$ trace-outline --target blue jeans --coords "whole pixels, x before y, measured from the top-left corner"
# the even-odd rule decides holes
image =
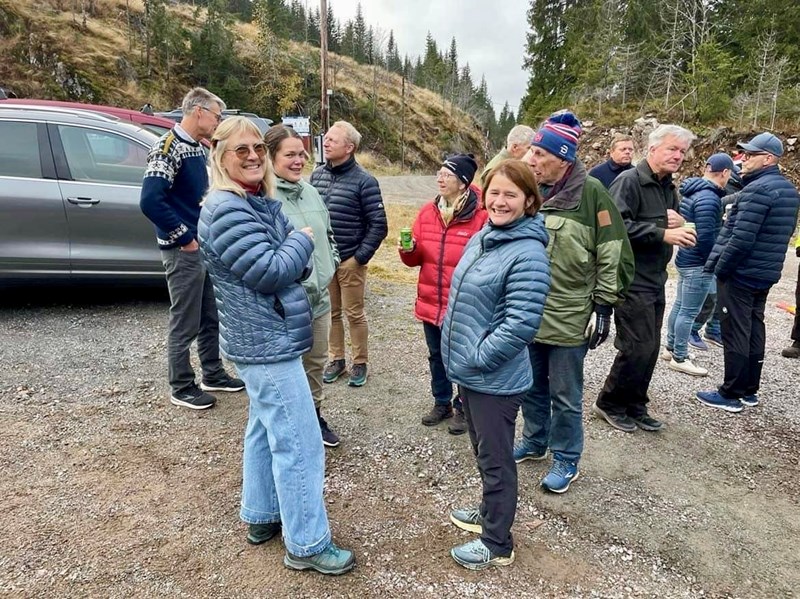
[[[249,398],[249,416],[244,441],[242,502],[240,516],[244,522],[257,524],[281,521],[285,549],[294,556],[304,557],[322,552],[332,540],[323,497],[325,455],[318,422],[309,386],[300,357],[290,360],[267,364],[251,364],[235,363],[239,375],[244,380]]]
[[[705,325],[706,334],[710,334],[720,338],[721,334],[721,328],[717,303],[717,284],[716,277],[713,277],[706,299],[701,310],[692,326],[692,334],[699,334],[700,329]]]
[[[549,446],[555,459],[578,463],[582,454],[583,445],[582,406],[583,402],[584,360],[589,344],[572,347],[555,346],[535,342],[529,345],[530,358],[533,371],[533,385],[522,400],[523,426],[523,439],[533,450],[543,452]]]
[[[714,276],[712,273],[703,273],[703,266],[687,268],[678,268],[679,274],[676,299],[668,318],[667,348],[672,350],[674,358],[681,361],[688,357],[688,341],[694,322],[704,303]]]
[[[431,377],[431,390],[436,405],[450,405],[452,400],[454,409],[462,410],[461,400],[457,394],[453,400],[453,386],[447,375],[445,367],[442,361],[441,350],[441,328],[431,323],[423,321],[423,327],[429,354],[429,365]]]

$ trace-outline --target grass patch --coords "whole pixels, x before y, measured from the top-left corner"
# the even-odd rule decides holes
[[[401,228],[411,226],[419,210],[418,206],[403,204],[384,204],[387,216],[389,233],[383,242],[370,263],[369,271],[370,275],[382,280],[396,283],[409,284],[416,284],[418,277],[418,269],[405,266],[401,261],[398,254],[397,245]]]

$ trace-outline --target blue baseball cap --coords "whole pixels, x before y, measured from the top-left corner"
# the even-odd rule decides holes
[[[733,171],[735,171],[735,166],[731,157],[726,153],[716,153],[709,157],[706,162],[706,165],[710,167],[710,172],[721,172],[726,169]]]
[[[736,147],[743,149],[744,151],[753,153],[760,152],[765,152],[778,157],[782,156],[783,152],[783,145],[779,138],[772,134],[767,132],[763,132],[755,136],[748,143],[738,142]]]

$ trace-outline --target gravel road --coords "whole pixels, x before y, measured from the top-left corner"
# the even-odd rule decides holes
[[[448,509],[479,500],[479,479],[466,437],[448,436],[445,426],[425,428],[418,421],[430,404],[425,346],[421,326],[412,318],[414,287],[371,278],[368,300],[371,378],[365,387],[353,390],[341,382],[328,386],[327,418],[344,439],[341,447],[327,452],[326,494],[335,540],[357,551],[358,565],[351,574],[336,579],[284,570],[280,540],[255,548],[244,541],[245,528],[238,520],[242,435],[247,416],[246,394],[225,395],[214,410],[196,413],[169,405],[164,348],[168,303],[163,290],[44,289],[0,294],[0,417],[0,465],[3,473],[0,494],[0,592],[10,596],[361,597],[796,597],[800,592],[800,495],[798,378],[800,362],[780,358],[793,318],[774,306],[777,301],[793,302],[797,259],[789,254],[783,280],[771,291],[767,313],[768,338],[761,406],[736,415],[705,408],[692,399],[694,390],[716,386],[722,374],[722,350],[711,350],[696,359],[712,373],[708,379],[694,379],[658,365],[652,386],[653,412],[669,424],[662,433],[621,434],[586,414],[586,446],[581,477],[564,496],[547,495],[537,486],[547,464],[521,464],[518,515],[514,526],[517,560],[512,567],[479,573],[465,571],[450,560],[448,549],[470,537],[448,523]],[[602,384],[615,352],[610,341],[587,357],[585,403],[588,409]],[[406,195],[390,192],[390,201],[416,201],[429,195],[429,182],[398,183]]]

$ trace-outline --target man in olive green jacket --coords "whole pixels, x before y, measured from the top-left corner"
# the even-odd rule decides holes
[[[540,328],[533,344],[528,347],[535,381],[522,403],[524,421],[523,438],[514,448],[516,462],[545,459],[549,448],[553,453],[553,465],[540,484],[548,491],[562,494],[579,475],[578,465],[583,449],[582,411],[584,359],[588,349],[594,349],[607,339],[613,307],[619,304],[634,275],[634,258],[623,220],[613,200],[601,182],[587,174],[586,168],[575,155],[581,130],[579,120],[570,111],[552,115],[534,137],[532,146],[524,158],[538,179],[544,200],[541,210],[549,236],[547,251],[550,259],[551,285]]]

